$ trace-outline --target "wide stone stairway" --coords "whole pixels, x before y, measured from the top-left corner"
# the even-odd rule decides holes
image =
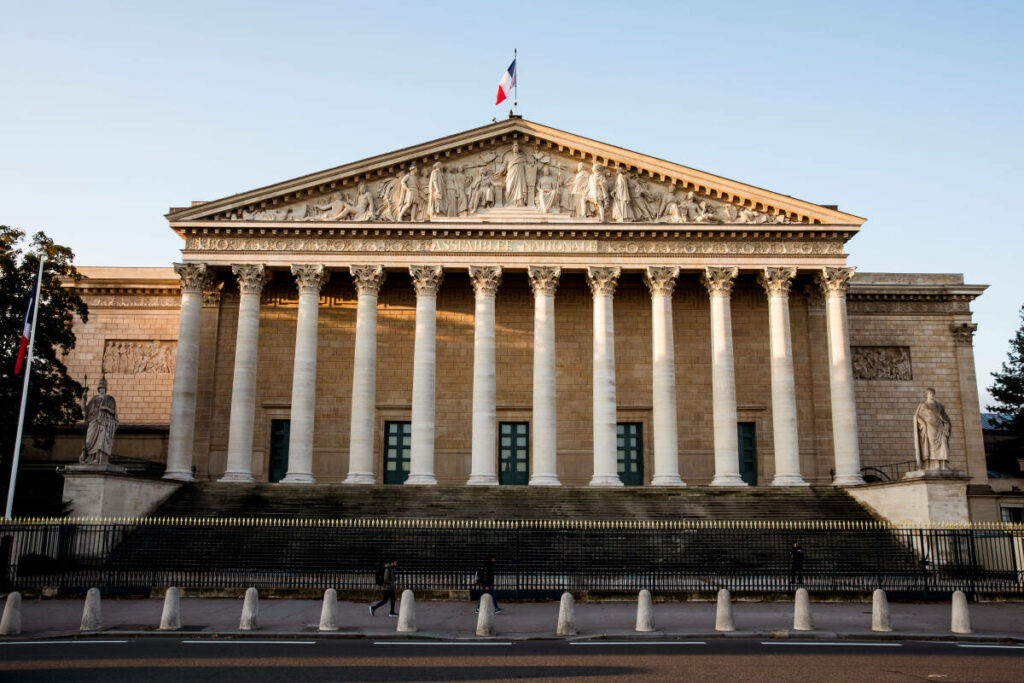
[[[296,485],[202,483],[185,485],[152,514],[156,517],[219,517],[366,518],[508,520],[873,520],[872,516],[845,491],[831,487],[769,488],[714,488],[706,487],[678,489],[643,488],[601,489],[582,487],[466,487],[347,486],[339,484]]]

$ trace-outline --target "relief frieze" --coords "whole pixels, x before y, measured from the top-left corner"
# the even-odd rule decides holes
[[[856,379],[867,380],[893,380],[904,381],[913,380],[910,348],[901,346],[851,346],[853,372]]]

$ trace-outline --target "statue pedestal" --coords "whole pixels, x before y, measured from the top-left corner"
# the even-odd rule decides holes
[[[79,518],[88,517],[98,518],[125,517],[133,518],[147,516],[180,487],[182,483],[159,479],[148,479],[126,475],[124,467],[107,464],[77,464],[57,469],[64,478],[63,499],[71,502],[71,516]]]
[[[893,523],[928,526],[934,524],[965,523],[970,522],[967,498],[967,486],[971,478],[961,471],[929,469],[908,472],[902,480],[870,484],[846,489],[848,493],[878,516]]]

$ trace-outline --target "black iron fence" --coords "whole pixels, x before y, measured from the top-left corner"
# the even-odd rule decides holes
[[[471,590],[477,569],[489,555],[498,558],[497,588],[508,595],[556,594],[563,590],[616,591],[709,591],[724,587],[738,592],[790,591],[796,583],[816,591],[866,591],[879,587],[895,592],[1001,594],[1024,594],[1024,525],[988,524],[938,528],[902,528],[872,522],[548,521],[479,521],[383,519],[298,520],[291,519],[142,519],[138,520],[56,520],[0,522],[0,561],[6,586],[24,589],[55,588],[73,593],[95,585],[113,591],[141,591],[171,585],[188,588],[373,589],[375,568],[391,557],[399,561],[399,587],[423,590]],[[793,563],[790,550],[797,540],[804,551],[801,565]]]

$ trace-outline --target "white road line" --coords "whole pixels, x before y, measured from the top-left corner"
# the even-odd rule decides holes
[[[999,649],[1024,650],[1024,646],[1014,645],[996,645],[974,644],[964,644],[956,643],[956,647],[967,648],[976,648]]]
[[[279,640],[259,640],[237,639],[201,639],[199,640],[185,640],[179,641],[183,644],[250,644],[273,645],[315,645],[317,641]]]
[[[852,642],[798,642],[776,641],[762,641],[761,645],[798,646],[818,646],[841,647],[902,647],[901,643]]]
[[[375,641],[373,645],[404,645],[427,646],[511,646],[512,642],[460,642],[438,641]]]
[[[639,641],[570,641],[569,645],[585,645],[598,646],[602,645],[619,646],[636,646],[659,645],[706,645],[706,641]]]
[[[98,640],[85,639],[81,640],[59,640],[37,641],[12,641],[0,642],[0,645],[41,645],[64,644],[124,644],[130,642],[127,640]]]

